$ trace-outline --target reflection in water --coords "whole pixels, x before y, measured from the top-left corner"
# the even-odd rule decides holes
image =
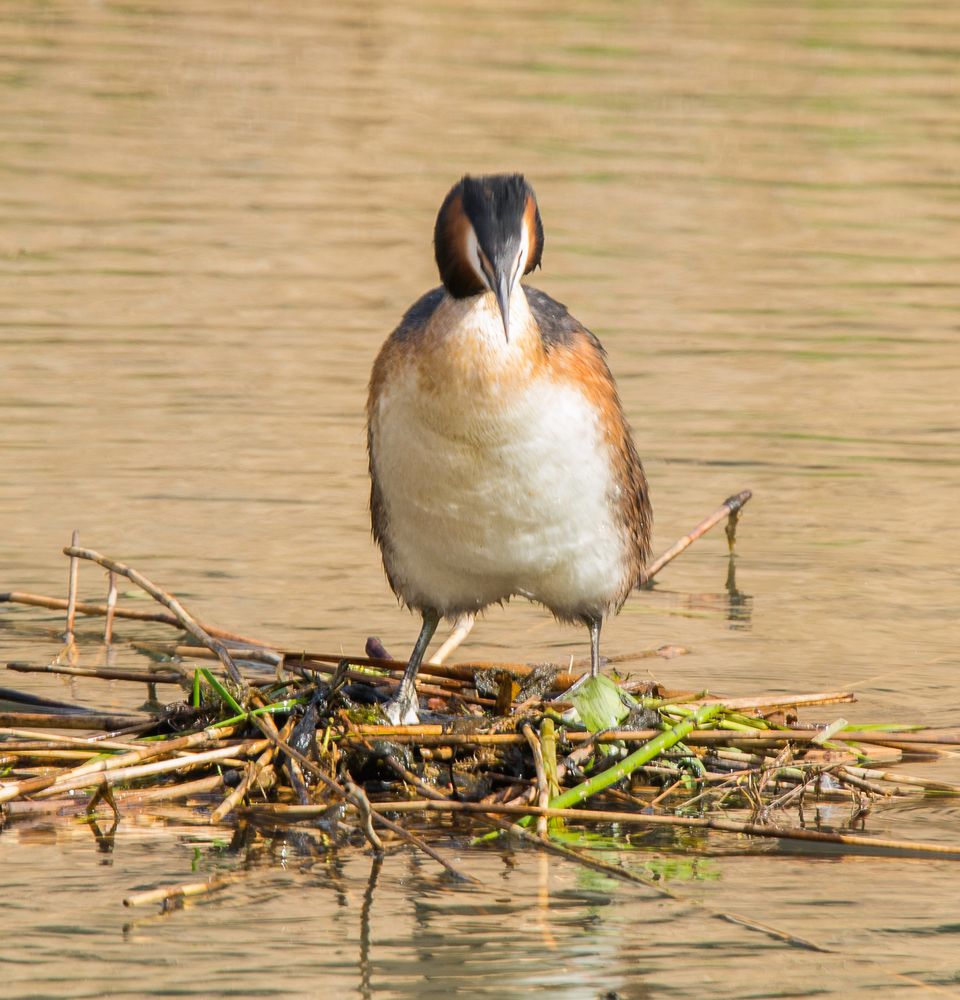
[[[749,630],[752,626],[753,596],[738,589],[736,572],[737,560],[736,553],[730,552],[727,558],[726,577],[721,591],[692,592],[687,591],[679,593],[663,587],[654,581],[646,592],[657,595],[657,610],[678,617],[709,619],[727,622],[730,629]]]
[[[728,567],[719,531],[699,542],[606,628],[608,653],[673,644],[693,652],[652,668],[671,687],[731,692],[857,688],[851,719],[954,722],[959,705],[947,678],[957,658],[956,388],[960,374],[956,225],[960,7],[929,2],[612,3],[418,4],[161,4],[7,4],[0,13],[0,410],[1,586],[63,595],[66,568],[57,552],[78,526],[86,543],[123,558],[175,592],[202,618],[292,646],[359,650],[370,633],[406,648],[412,623],[393,603],[368,536],[362,406],[372,357],[414,293],[436,280],[427,239],[438,199],[464,171],[523,169],[536,188],[549,237],[537,285],[576,310],[605,343],[651,483],[659,552],[734,490],[753,488]],[[485,888],[453,887],[403,854],[385,857],[376,876],[360,854],[291,870],[281,849],[259,861],[258,877],[161,920],[138,921],[124,942],[119,901],[133,889],[186,879],[192,854],[182,814],[162,828],[125,815],[112,835],[109,869],[84,827],[27,817],[4,828],[2,909],[18,933],[3,946],[6,996],[209,995],[211,982],[228,983],[235,995],[475,995],[550,991],[564,997],[704,992],[748,996],[809,990],[810,958],[551,861],[468,852]],[[696,883],[703,895],[836,948],[816,961],[820,990],[894,997],[913,988],[901,973],[950,991],[960,974],[950,947],[954,870],[943,863],[789,857],[714,838],[685,846],[718,852],[716,879]],[[586,652],[578,635],[520,600],[481,619],[463,651],[467,657],[560,660]],[[36,662],[57,652],[63,617],[0,609],[3,659]],[[866,827],[901,837],[955,839],[954,807],[879,807]],[[38,695],[117,709],[134,707],[143,690],[48,678],[29,682]],[[116,665],[137,663],[124,639],[162,633],[117,623]],[[100,601],[105,581],[84,569],[80,593]],[[952,757],[937,765],[940,777],[958,780]]]
[[[737,629],[750,629],[753,601],[751,596],[742,592],[737,588],[736,577],[736,556],[732,551],[728,557],[728,564],[725,585],[728,601],[727,617],[731,627]]]
[[[359,991],[364,998],[372,996],[371,983],[371,934],[370,930],[372,909],[377,881],[382,865],[382,855],[376,854],[372,859],[369,878],[366,890],[364,894],[360,918],[360,949],[358,965],[360,980]]]
[[[116,831],[119,825],[119,815],[114,815],[109,828],[105,833],[101,828],[95,816],[90,815],[86,820],[90,827],[91,831],[96,839],[98,849],[102,854],[109,855],[114,851]],[[105,858],[104,863],[109,865],[109,860]]]

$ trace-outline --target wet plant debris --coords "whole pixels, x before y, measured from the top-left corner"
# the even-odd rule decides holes
[[[395,690],[405,666],[371,638],[362,657],[284,649],[202,624],[175,598],[132,568],[75,543],[63,550],[76,565],[88,560],[109,570],[109,594],[105,605],[78,602],[75,568],[67,601],[19,592],[0,594],[0,601],[67,610],[67,641],[52,663],[7,663],[11,672],[46,672],[146,686],[147,702],[138,711],[97,710],[4,687],[0,696],[0,822],[40,814],[119,820],[132,811],[187,808],[197,825],[232,825],[235,836],[306,835],[314,849],[385,851],[401,846],[424,852],[456,879],[475,879],[451,858],[450,843],[509,848],[530,844],[627,878],[627,869],[599,860],[589,849],[600,846],[670,854],[709,851],[708,831],[767,843],[791,841],[822,850],[960,857],[960,845],[887,839],[870,832],[870,816],[887,802],[908,797],[960,794],[960,786],[902,772],[909,759],[931,759],[960,745],[960,732],[890,724],[850,725],[838,712],[855,697],[847,690],[721,699],[706,692],[675,691],[649,680],[609,672],[594,679],[558,664],[476,663],[424,664],[417,680],[422,722],[404,726],[386,725],[380,708]],[[125,639],[144,659],[143,669],[84,665],[111,647],[113,624],[120,620],[167,624],[181,633],[170,642]],[[127,903],[163,902],[227,888],[234,875],[220,871],[211,879],[128,897]],[[116,578],[130,579],[167,610],[130,612],[117,606]],[[76,614],[105,618],[107,642],[75,638]],[[635,657],[672,657],[683,651],[666,646]],[[824,721],[802,722],[798,714],[814,708]]]

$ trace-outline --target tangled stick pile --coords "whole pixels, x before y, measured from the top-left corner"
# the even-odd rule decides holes
[[[960,733],[891,726],[856,730],[839,717],[825,725],[799,724],[798,708],[854,701],[849,691],[720,700],[702,693],[668,691],[655,684],[594,679],[565,695],[579,675],[552,665],[466,663],[424,667],[418,686],[434,719],[418,726],[385,726],[378,711],[406,665],[383,655],[347,657],[274,648],[197,622],[178,600],[129,567],[75,544],[64,550],[71,559],[71,591],[67,601],[13,592],[0,597],[7,602],[68,608],[67,646],[53,664],[7,664],[11,670],[61,673],[147,684],[154,707],[138,713],[95,712],[5,689],[0,697],[25,709],[0,713],[0,806],[6,821],[41,812],[69,814],[144,810],[176,799],[191,805],[198,820],[215,825],[227,822],[271,836],[293,829],[310,830],[323,850],[407,843],[425,852],[459,878],[471,878],[443,854],[444,841],[470,833],[478,842],[507,835],[644,884],[649,880],[558,842],[553,835],[565,824],[564,844],[579,830],[584,848],[598,830],[629,845],[639,830],[651,848],[676,849],[669,839],[677,829],[699,829],[769,838],[814,841],[841,849],[960,855],[958,847],[878,838],[862,831],[875,804],[909,795],[960,793],[960,787],[899,772],[901,759],[960,745]],[[116,618],[166,623],[186,632],[191,643],[133,643],[152,663],[142,670],[85,667],[72,630],[76,613],[105,615],[109,640]],[[76,568],[85,559],[110,570],[110,595],[104,606],[77,602]],[[116,608],[117,575],[133,580],[168,611],[136,612]],[[212,879],[134,897],[129,902],[176,898],[229,884],[220,873]],[[832,830],[818,826],[818,805],[847,802],[846,819]],[[162,704],[155,697],[158,685],[179,685],[182,697]],[[666,648],[641,655],[670,656],[679,651]],[[408,813],[419,817],[417,833],[409,828]],[[366,653],[386,653],[372,640]]]

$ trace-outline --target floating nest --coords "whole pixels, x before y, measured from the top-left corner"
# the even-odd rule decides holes
[[[316,849],[385,851],[402,844],[426,853],[457,879],[475,880],[444,851],[452,836],[482,843],[527,844],[673,895],[654,878],[600,859],[592,846],[679,850],[676,830],[714,831],[777,841],[803,841],[821,850],[960,856],[958,847],[881,838],[868,832],[868,818],[878,803],[907,796],[959,794],[960,786],[902,773],[902,763],[960,745],[960,733],[899,725],[851,726],[832,708],[825,722],[801,722],[799,712],[855,701],[852,691],[727,698],[616,676],[616,663],[599,679],[551,664],[489,663],[423,664],[418,681],[423,722],[414,726],[385,726],[380,706],[395,690],[404,667],[371,638],[362,657],[276,648],[200,623],[174,598],[130,567],[75,544],[64,550],[73,563],[69,600],[13,592],[0,595],[3,601],[68,610],[67,643],[51,664],[9,663],[8,670],[76,675],[147,685],[146,709],[133,713],[95,711],[4,688],[0,698],[15,711],[0,712],[0,820],[43,813],[111,819],[178,801],[188,806],[196,823],[232,825],[246,836],[279,837],[305,831]],[[76,613],[105,616],[108,643],[116,618],[171,624],[186,635],[177,642],[133,642],[150,664],[143,669],[86,668],[72,630]],[[239,874],[221,871],[209,879],[128,896],[127,904],[160,900],[166,905],[228,885]],[[83,604],[76,597],[76,568],[85,559],[110,570],[110,596],[105,605]],[[116,577],[131,579],[167,609],[150,613],[116,608]],[[666,647],[617,660],[678,656],[683,650]],[[160,685],[179,685],[177,700],[158,701]]]

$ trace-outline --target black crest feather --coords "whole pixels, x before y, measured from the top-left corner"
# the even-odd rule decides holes
[[[491,261],[507,253],[515,253],[525,224],[524,217],[528,210],[533,212],[531,244],[528,251],[525,274],[540,265],[543,245],[543,229],[534,191],[522,174],[474,176],[466,175],[448,193],[437,216],[434,236],[435,254],[441,278],[448,291],[456,297],[465,297],[483,292],[484,287],[464,257],[463,227],[468,223],[473,228],[481,249]]]

